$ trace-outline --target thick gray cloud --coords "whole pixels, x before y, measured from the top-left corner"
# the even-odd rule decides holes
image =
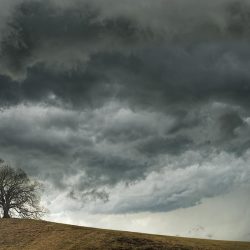
[[[159,173],[152,173],[144,180],[137,183],[127,190],[121,185],[119,191],[111,196],[112,203],[107,203],[102,206],[96,208],[95,211],[99,212],[99,208],[103,212],[107,212],[114,211],[118,213],[125,213],[128,211],[134,212],[147,211],[161,212],[174,210],[180,208],[184,208],[193,206],[199,204],[203,197],[212,197],[227,193],[234,188],[239,186],[243,183],[249,183],[249,172],[248,161],[238,160],[228,154],[222,153],[210,158],[208,162],[203,162],[202,166],[196,165],[191,165],[183,169],[176,170],[172,170],[165,168]],[[183,161],[185,157],[193,153],[188,153],[179,158],[179,162]],[[235,168],[235,163],[237,164],[237,168]],[[244,175],[240,174],[244,171]],[[118,194],[122,192],[122,196]]]
[[[167,154],[165,153],[172,154],[177,154],[177,155],[184,151],[188,149],[192,143],[193,142],[189,139],[184,137],[177,136],[173,138],[169,137],[164,138],[162,137],[158,138],[154,136],[153,138],[150,138],[141,145],[139,145],[139,151],[145,154],[151,155],[162,154]]]
[[[129,8],[130,0],[122,4],[111,2],[114,6],[107,12],[106,8],[98,0],[91,4],[84,0],[79,6],[72,4],[59,6],[51,1],[23,1],[13,10],[5,29],[4,35],[1,41],[1,70],[3,75],[8,75],[13,80],[3,79],[2,92],[8,95],[8,101],[21,102],[25,100],[44,101],[51,95],[67,103],[75,105],[101,105],[108,99],[116,97],[120,100],[129,101],[134,104],[159,108],[166,106],[179,104],[184,105],[192,105],[212,99],[225,101],[243,105],[249,105],[248,40],[247,15],[249,8],[245,1],[232,2],[224,1],[217,3],[200,3],[200,1],[193,1],[187,5],[181,2],[173,3],[169,1],[153,4],[149,0],[146,4],[136,4],[133,11]],[[159,30],[149,25],[146,18],[154,18],[159,24]],[[191,11],[192,5],[197,5],[201,11]],[[206,26],[214,25],[212,35]],[[149,12],[146,17],[141,12],[145,9]],[[126,6],[126,11],[120,14],[121,8]],[[185,6],[188,11],[180,12]],[[171,31],[165,32],[165,25]],[[177,12],[173,17],[172,10]],[[167,13],[163,19],[163,11]]]
[[[81,208],[100,213],[125,213],[145,211],[160,212],[193,206],[200,203],[203,199],[223,194],[240,187],[249,188],[249,183],[250,77],[249,31],[250,7],[248,1],[180,1],[158,1],[148,0],[135,2],[131,0],[121,1],[114,0],[102,1],[29,1],[23,0],[10,4],[6,1],[0,4],[7,12],[0,12],[1,25],[0,46],[0,141],[1,157],[8,160],[14,165],[22,167],[30,174],[44,181],[53,194],[59,194],[66,200],[71,199]]]

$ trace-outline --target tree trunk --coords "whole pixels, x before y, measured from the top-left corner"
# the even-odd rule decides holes
[[[9,211],[10,210],[6,208],[5,207],[4,212],[3,218],[10,218]]]

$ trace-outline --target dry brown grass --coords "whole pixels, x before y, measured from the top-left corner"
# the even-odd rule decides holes
[[[53,250],[84,249],[117,250],[121,249],[126,250],[132,249],[149,250],[159,249],[188,250],[194,249],[197,250],[208,250],[212,249],[229,250],[250,250],[250,243],[242,242],[215,241],[186,238],[152,235],[128,232],[117,231],[89,228],[41,221],[17,219],[0,219],[0,249],[12,250],[16,249],[21,250]]]

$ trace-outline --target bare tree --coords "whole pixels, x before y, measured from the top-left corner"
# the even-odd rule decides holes
[[[3,218],[17,217],[26,218],[39,218],[43,215],[44,211],[40,206],[39,203],[40,202],[39,195],[40,184],[38,182],[30,180],[30,179],[24,171],[20,169],[15,169],[7,165],[0,164],[0,207],[2,210]]]

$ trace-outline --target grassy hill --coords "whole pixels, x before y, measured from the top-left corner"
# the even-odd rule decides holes
[[[209,249],[232,250],[237,250],[250,249],[250,243],[238,242],[219,241],[205,240],[186,238],[162,236],[109,230],[98,229],[61,224],[43,221],[16,219],[0,219],[0,249],[37,250],[45,250],[88,249],[111,249],[115,250],[124,249],[142,249],[146,250],[161,249],[186,250],[192,249],[203,250]]]

